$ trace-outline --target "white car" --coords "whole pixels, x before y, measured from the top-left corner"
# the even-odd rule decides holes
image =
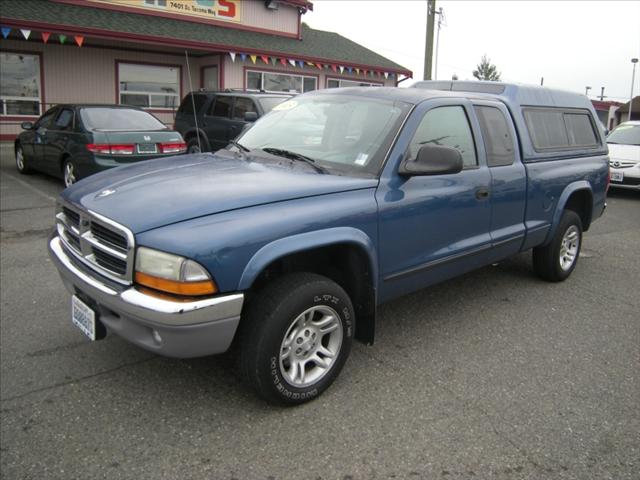
[[[621,124],[607,136],[607,141],[609,149],[611,186],[615,187],[640,190],[640,121],[629,121]]]

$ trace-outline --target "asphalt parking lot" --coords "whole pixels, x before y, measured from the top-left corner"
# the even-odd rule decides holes
[[[572,278],[561,284],[544,283],[532,275],[529,255],[523,255],[382,306],[377,341],[372,348],[357,344],[337,383],[319,399],[300,407],[285,409],[264,405],[235,378],[233,359],[224,356],[190,360],[158,358],[113,336],[92,345],[70,322],[70,299],[46,253],[46,240],[52,226],[55,196],[62,190],[61,182],[41,175],[21,176],[15,171],[10,150],[4,147],[0,156],[1,249],[1,316],[0,331],[1,399],[0,460],[2,479],[307,479],[498,478],[637,479],[640,471],[640,253],[640,194],[625,192],[610,194],[608,211],[585,236],[582,256]]]

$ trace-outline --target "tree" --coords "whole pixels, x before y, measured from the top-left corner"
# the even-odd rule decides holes
[[[476,79],[481,80],[496,81],[500,81],[501,77],[501,73],[497,71],[497,67],[491,63],[490,59],[485,55],[482,56],[481,63],[477,65],[477,69],[473,71],[473,75]]]

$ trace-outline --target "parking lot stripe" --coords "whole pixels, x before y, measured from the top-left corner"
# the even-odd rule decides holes
[[[8,177],[14,180],[29,190],[50,201],[55,204],[56,200],[55,198],[49,195],[42,192],[28,183],[18,178],[13,175],[3,171],[3,175]]]

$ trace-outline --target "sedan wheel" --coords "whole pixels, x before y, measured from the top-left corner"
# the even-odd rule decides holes
[[[23,150],[21,146],[18,146],[15,151],[15,155],[16,167],[19,173],[26,174],[32,171],[27,167],[25,158]]]
[[[63,169],[64,175],[64,181],[65,187],[69,187],[77,181],[76,170],[74,164],[70,161],[65,161]]]

